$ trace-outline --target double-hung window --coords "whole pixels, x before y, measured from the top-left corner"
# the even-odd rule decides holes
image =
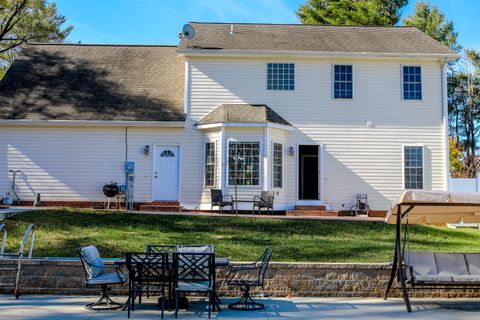
[[[424,172],[423,163],[423,146],[404,146],[404,177],[405,189],[423,189],[423,170]]]
[[[278,143],[273,143],[273,187],[278,188],[282,188],[282,170],[283,154],[282,150],[283,148],[282,144]]]
[[[421,66],[403,66],[403,100],[422,100],[422,85]]]
[[[205,146],[205,186],[208,187],[214,187],[215,185],[215,142],[207,142]]]
[[[267,90],[279,90],[286,91],[295,90],[295,64],[291,63],[267,63]]]
[[[244,142],[230,141],[228,144],[228,178],[229,185],[250,186],[259,186],[260,168],[260,142]]]
[[[334,65],[334,87],[333,94],[335,99],[353,99],[353,65]]]

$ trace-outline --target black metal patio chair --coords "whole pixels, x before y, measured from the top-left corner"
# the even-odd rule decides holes
[[[220,213],[222,213],[224,207],[230,206],[231,210],[230,210],[232,214],[233,212],[233,196],[229,195],[225,196],[224,197],[221,189],[211,189],[211,211],[213,211],[213,206],[218,206],[219,208]]]
[[[254,214],[256,209],[258,210],[258,214],[260,214],[262,208],[266,208],[267,210],[267,214],[272,213],[273,213],[274,197],[274,196],[273,192],[267,191],[262,191],[260,196],[254,196],[253,203],[253,212]]]
[[[260,310],[265,308],[264,304],[259,303],[253,300],[250,293],[251,287],[259,287],[263,288],[265,275],[273,251],[269,248],[266,248],[261,258],[253,263],[243,264],[235,264],[230,266],[230,270],[227,274],[227,285],[230,286],[240,287],[242,294],[240,299],[233,303],[229,304],[229,309],[249,311]],[[257,274],[256,278],[252,279],[251,274]],[[256,270],[259,273],[255,273]]]
[[[178,314],[179,304],[179,294],[188,292],[203,293],[208,294],[208,317],[211,318],[211,312],[214,302],[214,293],[215,279],[214,274],[215,270],[214,265],[215,258],[213,252],[209,253],[201,252],[194,253],[182,252],[175,252],[173,256],[175,286],[174,284],[175,296],[175,318]]]
[[[176,250],[177,246],[175,245],[154,245],[150,244],[146,246],[146,252],[151,253],[162,253],[164,252],[168,254],[169,263],[167,266],[167,276],[168,302],[170,303],[173,296],[172,284],[173,282],[173,272],[172,263],[171,259],[173,259],[173,254]],[[150,292],[147,286],[147,298],[151,297],[150,296]],[[139,303],[141,303],[141,294],[139,298]]]
[[[101,297],[97,302],[88,304],[85,307],[89,309],[100,310],[117,309],[123,307],[124,305],[116,302],[111,299],[109,294],[112,285],[121,285],[125,283],[128,275],[121,272],[123,271],[117,266],[106,266],[100,256],[98,249],[94,246],[89,246],[87,247],[79,248],[80,259],[85,273],[87,287],[94,286],[100,286],[101,290]],[[108,269],[114,269],[114,272],[104,272]]]
[[[127,304],[128,318],[130,317],[130,312],[134,311],[136,298],[141,296],[143,292],[155,292],[160,294],[161,319],[162,317],[163,319],[166,302],[165,295],[165,289],[169,280],[167,271],[168,261],[168,252],[126,252],[126,265],[129,272],[129,291]]]

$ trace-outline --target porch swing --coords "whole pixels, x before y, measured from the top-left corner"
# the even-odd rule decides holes
[[[410,224],[434,224],[457,223],[463,222],[468,223],[480,223],[480,194],[415,191],[406,191],[394,204],[387,215],[386,222],[390,224],[396,224],[396,232],[395,249],[390,277],[383,299],[387,298],[393,286],[395,277],[400,285],[408,313],[412,311],[409,295],[409,290],[431,289],[451,290],[480,289],[480,253],[454,253],[415,251],[410,251]],[[402,224],[405,225],[402,242]]]

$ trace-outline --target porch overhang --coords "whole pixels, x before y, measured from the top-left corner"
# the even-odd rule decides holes
[[[200,125],[196,124],[196,128],[200,130],[207,129],[219,128],[224,127],[232,127],[255,128],[271,128],[283,130],[288,131],[293,131],[293,127],[291,126],[284,125],[275,123],[265,122],[267,123],[233,123],[231,122],[225,123],[221,122],[223,123],[216,123]]]

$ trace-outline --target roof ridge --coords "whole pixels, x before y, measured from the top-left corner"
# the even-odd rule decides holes
[[[243,23],[233,22],[210,22],[190,21],[189,23],[201,24],[222,25],[261,25],[284,26],[304,26],[327,27],[334,27],[357,28],[396,28],[415,29],[419,29],[415,26],[391,25],[382,26],[378,25],[339,25],[317,24],[313,24],[291,23],[287,24],[281,23],[249,23],[241,22]]]
[[[176,47],[179,45],[167,44],[162,45],[142,44],[94,44],[72,43],[58,43],[36,42],[28,42],[24,45],[31,46],[89,46],[110,47]]]

